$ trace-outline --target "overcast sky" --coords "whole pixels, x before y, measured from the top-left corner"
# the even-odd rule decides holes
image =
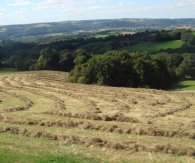
[[[71,20],[79,20],[94,19],[127,18],[195,18],[195,0],[0,0],[0,25],[11,24],[21,24],[41,22],[49,22]]]

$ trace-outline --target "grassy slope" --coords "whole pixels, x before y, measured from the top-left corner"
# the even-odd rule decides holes
[[[105,38],[109,36],[110,35],[104,34],[98,34],[94,36],[96,37],[94,38]]]
[[[119,32],[117,31],[111,31],[109,32],[103,33],[99,33],[94,36],[96,38],[105,38],[111,36],[115,36],[119,35]]]
[[[17,136],[19,135],[1,134],[0,132],[0,163],[9,163],[7,162],[14,163],[18,162],[23,163],[61,163],[61,162],[66,163],[83,163],[100,162],[93,158],[89,158],[79,153],[73,154],[72,152],[70,155],[69,149],[74,148],[76,147],[74,147],[56,142],[52,142],[49,140],[41,139],[37,139],[25,137]],[[23,102],[18,99],[14,97],[12,97],[1,92],[0,93],[0,100],[3,99],[3,102],[0,103],[0,112],[2,108],[3,109],[7,108],[18,107],[23,105]],[[0,73],[7,74],[13,74],[11,73],[17,72],[17,70],[12,68],[2,68],[4,69],[0,69]],[[40,109],[41,109],[41,106],[36,106]],[[43,71],[41,72],[47,73],[47,71]],[[10,102],[5,102],[8,101]]]
[[[182,81],[177,83],[173,85],[172,89],[175,90],[185,90],[183,91],[187,90],[190,91],[191,90],[195,90],[195,80],[185,80],[187,81]]]
[[[0,134],[0,162],[3,163],[9,163],[7,162],[14,163],[18,162],[23,163],[51,163],[49,162],[56,163],[62,163],[60,162],[67,163],[82,163],[99,162],[96,160],[90,159],[85,157],[81,155],[66,154],[65,152],[61,153],[59,150],[58,152],[54,150],[47,150],[51,148],[55,150],[54,146],[60,146],[57,144],[52,143],[49,141],[45,140],[41,140],[29,138],[22,137],[14,135],[7,135],[9,134],[4,135]]]
[[[58,163],[62,162],[67,163],[76,163],[85,162],[85,163],[89,162],[90,163],[92,161],[87,161],[87,159],[81,159],[74,156],[75,157],[71,156],[73,157],[66,155],[62,156],[52,155],[46,155],[42,154],[41,156],[33,156],[29,154],[28,155],[20,153],[21,152],[12,152],[9,150],[0,149],[0,162],[5,163],[9,162],[16,163],[14,162],[29,163],[48,163],[53,162]]]
[[[181,157],[163,154],[159,153],[151,154],[150,155],[146,152],[131,154],[130,151],[124,151],[108,149],[98,148],[91,146],[91,148],[68,143],[61,141],[53,141],[42,138],[26,137],[12,134],[8,134],[2,133],[0,136],[0,162],[4,163],[11,162],[29,162],[29,160],[33,160],[30,162],[87,162],[98,162],[97,159],[108,160],[110,159],[115,160],[121,160],[132,159],[128,162],[136,163],[141,162],[165,162],[193,162],[195,159],[187,157]],[[142,144],[146,145],[150,145],[154,143],[164,144],[164,142],[177,145],[182,147],[194,145],[194,140],[182,139],[178,138],[156,137],[137,135],[132,135],[112,133],[101,131],[87,130],[79,128],[65,128],[41,126],[37,126],[21,125],[30,131],[36,132],[37,131],[48,131],[49,133],[67,135],[76,135],[87,137],[104,138],[115,142],[128,141],[137,141]],[[8,116],[12,117],[18,121],[28,119],[28,118],[54,121],[58,121],[59,120],[63,122],[67,121],[65,117],[50,116],[46,116],[40,113],[47,111],[49,108],[53,108],[54,104],[51,99],[48,99],[43,96],[36,95],[20,90],[15,91],[15,93],[23,95],[28,98],[32,100],[35,104],[32,108],[27,111],[21,112],[17,112],[9,113]],[[55,74],[60,72],[38,71],[40,72],[32,72],[35,73],[39,73],[40,76],[37,76],[37,78],[44,77],[49,77],[53,76],[52,81]],[[77,102],[73,106],[71,100],[67,109],[77,112]],[[7,126],[21,126],[17,125],[6,123],[0,122],[0,129]],[[121,125],[127,129],[129,128],[129,123],[124,123],[114,122],[109,125],[114,124]],[[75,85],[76,90],[82,89],[86,93],[88,92],[87,88],[82,88],[85,85]],[[107,102],[104,104],[103,102],[101,109],[106,113],[109,106],[107,107]],[[95,121],[94,123],[101,126],[108,126],[107,122],[101,122]],[[161,123],[162,119],[156,121],[157,123],[150,124],[150,126],[154,124],[158,126],[159,123],[162,128],[164,121]],[[105,89],[105,92],[109,92],[110,88],[95,87],[97,88],[93,90]],[[79,102],[78,106],[81,111],[85,111],[81,106]],[[10,83],[14,84],[12,77],[10,75]],[[73,122],[81,122],[80,120],[74,119]],[[64,98],[67,103],[70,98]],[[57,79],[62,77],[61,72]],[[147,107],[147,103],[145,103],[143,108]],[[160,105],[160,109],[161,111],[163,106]],[[168,126],[174,127],[174,124]],[[112,110],[108,112],[112,114]],[[193,112],[189,114],[193,116]],[[7,100],[2,99],[3,102]],[[91,93],[91,88],[89,88],[89,89]],[[135,98],[133,93],[133,99]],[[157,107],[155,104],[155,110]],[[144,126],[145,124],[139,124]],[[185,119],[182,121],[185,122]],[[71,83],[71,87],[73,86]],[[139,103],[136,105],[140,105]],[[165,127],[167,128],[167,124]]]
[[[123,48],[123,50],[134,51],[147,51],[156,52],[162,49],[169,49],[167,48],[175,49],[181,47],[183,44],[184,43],[180,40],[176,40],[174,41],[160,42],[154,43],[150,42],[146,42],[140,43],[136,45],[130,46]]]

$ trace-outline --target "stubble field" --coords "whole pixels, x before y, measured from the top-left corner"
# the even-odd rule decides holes
[[[37,71],[38,72],[15,73],[0,73],[0,160],[6,161],[10,159],[13,161],[17,157],[20,162],[29,162],[30,157],[32,162],[38,162],[37,159],[41,162],[61,162],[69,159],[69,162],[155,162],[187,162],[191,163],[195,162],[195,93],[191,92],[181,92],[141,89],[119,88],[73,84],[66,82],[66,74],[61,72]],[[68,157],[64,158],[65,154]]]

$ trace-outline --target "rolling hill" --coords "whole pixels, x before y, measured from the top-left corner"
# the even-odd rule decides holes
[[[116,29],[121,30],[127,29],[132,32],[136,32],[143,31],[147,29],[162,29],[183,28],[194,28],[195,26],[195,19],[111,19],[109,20],[93,20],[71,21],[58,22],[50,23],[44,23],[34,24],[20,25],[0,26],[0,40],[3,39],[13,39],[31,36],[35,36],[38,37],[56,35],[71,34],[86,33],[102,31],[107,30],[112,30]]]

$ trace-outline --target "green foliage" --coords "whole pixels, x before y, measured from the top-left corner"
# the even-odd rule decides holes
[[[189,59],[189,76],[193,79],[195,79],[195,55],[191,55]]]
[[[195,52],[194,37],[191,31],[183,30],[164,30],[158,31],[154,30],[136,33],[132,35],[114,35],[103,38],[80,38],[82,37],[68,39],[56,37],[57,38],[41,39],[37,42],[16,42],[7,40],[2,41],[0,45],[0,56],[2,60],[3,67],[11,67],[16,68],[19,70],[36,70],[41,69],[56,70],[69,71],[73,70],[70,75],[71,81],[81,83],[95,83],[105,85],[117,86],[138,87],[167,88],[170,84],[179,79],[194,78],[195,75],[194,56],[190,55],[179,55],[182,53],[187,52],[191,53]],[[163,52],[166,54],[156,54],[159,52]],[[142,53],[142,55],[132,54],[135,53]],[[105,34],[105,32],[100,32],[100,34]],[[125,52],[122,50],[124,49],[128,50]],[[36,30],[30,32],[37,32]],[[111,50],[118,50],[119,52]],[[155,54],[157,55],[149,55],[150,54]]]
[[[74,82],[85,83],[90,84],[95,83],[103,85],[117,86],[136,87],[141,87],[160,88],[164,89],[170,86],[174,82],[175,74],[168,66],[165,60],[155,57],[139,55],[132,55],[126,51],[121,52],[113,51],[100,56],[95,56],[90,59],[87,63],[77,65],[74,69],[70,74],[70,79]]]
[[[59,56],[56,50],[51,48],[45,48],[47,49],[42,49],[40,53],[40,56],[38,60],[38,65],[40,69],[54,69],[54,70],[58,68],[59,66]]]
[[[120,86],[133,86],[134,82],[132,81],[134,74],[133,67],[131,66],[132,64],[131,56],[126,52],[110,52],[102,56],[100,56],[92,58],[86,65],[86,71],[83,72],[87,72],[86,76],[89,80],[88,79],[89,84],[91,82],[105,85]],[[91,77],[92,75],[92,79]]]
[[[90,43],[83,45],[80,47],[79,48],[85,49],[87,51],[94,54],[101,54],[109,51],[112,50],[111,41],[100,41],[102,42],[96,41],[98,42]]]
[[[114,50],[128,49],[130,51],[146,51],[156,52],[162,49],[172,48],[176,48],[176,49],[182,45],[182,41],[175,39],[180,39],[182,31],[178,30],[169,30],[167,31],[163,30],[161,31],[148,31],[132,34],[134,35],[114,35],[104,38],[96,38],[92,37],[88,38],[77,37],[68,39],[68,38],[57,37],[47,38],[41,38],[40,40],[31,42],[30,40],[27,42],[20,42],[5,40],[2,41],[0,45],[0,56],[4,59],[3,63],[8,64],[5,66],[13,67],[17,67],[18,69],[25,70],[48,69],[58,70],[69,71],[73,68],[76,62],[84,63],[93,55],[98,55]],[[101,32],[102,35],[106,32]]]
[[[181,38],[181,39],[186,45],[191,46],[195,46],[195,37],[191,31],[186,31],[182,33]]]
[[[184,59],[185,58],[181,55],[175,54],[171,54],[173,55],[167,54],[169,55],[166,55],[167,62],[169,66],[170,67],[174,68],[174,69],[178,67],[179,67],[179,66],[182,62]]]
[[[60,69],[64,71],[71,71],[69,70],[73,69],[74,65],[75,65],[73,61],[74,59],[74,54],[71,52],[67,50],[63,50],[65,51],[62,51],[60,55],[59,60]]]
[[[195,79],[195,55],[191,54],[192,55],[187,55],[184,59],[183,61],[177,69],[176,71],[178,76],[182,79],[186,79],[184,78],[189,77]]]
[[[91,57],[89,53],[88,53],[83,49],[78,49],[77,51],[76,49],[75,56],[76,56],[74,60],[74,63],[78,65],[81,64],[85,63],[90,57]]]
[[[20,54],[22,55],[15,56],[11,56],[7,61],[5,64],[5,66],[16,68],[18,70],[23,70],[21,71],[28,70],[29,70],[29,67],[37,62],[37,61],[27,54]]]

